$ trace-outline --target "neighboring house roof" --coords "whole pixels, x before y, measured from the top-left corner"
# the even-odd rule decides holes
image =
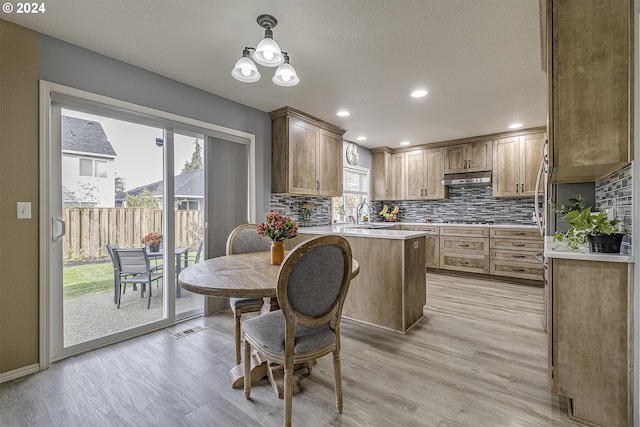
[[[204,169],[199,169],[199,170],[184,172],[174,177],[174,189],[175,198],[194,197],[203,197],[204,193]],[[146,189],[155,195],[162,196],[164,183],[162,180],[147,185],[128,190],[115,196],[115,201],[123,201],[126,197],[127,194],[134,196],[138,196]]]
[[[73,117],[63,116],[62,127],[62,150],[94,154],[105,156],[115,157],[116,153],[111,144],[108,140],[100,122],[86,120]]]

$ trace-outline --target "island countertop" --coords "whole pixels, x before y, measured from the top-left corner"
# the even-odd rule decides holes
[[[303,227],[299,227],[298,234],[310,234],[314,235],[329,234],[335,234],[343,236],[361,237],[382,239],[403,240],[426,236],[428,234],[424,231],[400,230],[391,229],[396,225],[392,223],[372,223],[364,225],[344,224],[338,224],[321,226]]]

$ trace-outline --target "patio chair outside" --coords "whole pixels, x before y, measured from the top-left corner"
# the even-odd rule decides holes
[[[143,296],[148,283],[148,297],[147,308],[149,308],[152,294],[152,288],[151,283],[162,278],[164,274],[156,272],[161,267],[155,266],[151,266],[145,248],[134,248],[132,249],[114,249],[117,262],[117,267],[119,271],[118,285],[117,304],[118,308],[120,308],[122,285],[128,283],[137,284],[141,284],[141,297],[145,297]]]

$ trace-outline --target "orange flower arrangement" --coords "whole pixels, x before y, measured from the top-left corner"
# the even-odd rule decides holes
[[[146,235],[141,239],[141,243],[145,244],[149,246],[156,245],[162,243],[163,239],[163,235],[160,233],[158,233],[153,232]]]

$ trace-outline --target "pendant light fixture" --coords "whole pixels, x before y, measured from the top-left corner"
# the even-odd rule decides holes
[[[273,29],[277,24],[276,18],[268,14],[264,14],[257,17],[257,22],[261,27],[265,28],[265,37],[255,48],[251,47],[245,47],[243,51],[243,56],[236,63],[231,73],[236,80],[247,83],[257,82],[261,76],[254,62],[269,68],[278,67],[272,80],[276,85],[288,87],[297,85],[300,81],[294,68],[291,66],[287,52],[283,52],[273,38]],[[252,61],[250,50],[254,51]]]

